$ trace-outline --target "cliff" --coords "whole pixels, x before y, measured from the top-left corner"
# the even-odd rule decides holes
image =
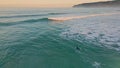
[[[85,3],[72,6],[74,7],[120,7],[120,1],[107,1],[103,2],[97,2],[89,3]]]

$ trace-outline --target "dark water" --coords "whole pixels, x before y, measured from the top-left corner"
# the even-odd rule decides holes
[[[1,9],[0,12],[0,68],[120,68],[120,18],[120,14],[115,14],[107,16],[99,16],[91,17],[80,19],[75,19],[64,21],[52,21],[47,18],[56,17],[65,17],[89,15],[108,13],[119,13],[118,8],[67,8],[61,9],[63,8],[59,9]]]

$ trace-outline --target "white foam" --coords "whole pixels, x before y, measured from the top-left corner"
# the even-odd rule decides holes
[[[68,25],[65,25],[69,28],[67,28],[59,35],[65,38],[72,39],[76,40],[81,42],[82,40],[83,39],[84,39],[90,42],[91,41],[97,41],[92,43],[97,43],[97,46],[100,42],[100,44],[104,44],[102,45],[110,49],[113,49],[119,51],[120,51],[120,29],[119,25],[120,27],[119,19],[120,21],[120,16],[118,15],[114,15],[110,16],[96,17],[88,19],[73,20],[66,24]],[[82,36],[83,36],[83,38],[79,37]]]
[[[116,12],[118,13],[109,13],[97,14],[88,15],[80,16],[76,16],[64,17],[60,17],[52,18],[48,18],[49,20],[56,21],[64,21],[74,19],[78,19],[91,17],[102,16],[107,16],[116,14],[120,14],[120,13]]]
[[[101,67],[101,63],[99,63],[95,61],[93,64],[94,67],[96,68],[100,68]]]

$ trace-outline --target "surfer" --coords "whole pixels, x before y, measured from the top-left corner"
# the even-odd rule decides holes
[[[80,51],[80,49],[77,45],[76,47],[77,48],[75,49]]]

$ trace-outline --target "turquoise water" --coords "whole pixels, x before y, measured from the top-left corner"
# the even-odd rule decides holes
[[[107,16],[99,16],[83,18],[67,20],[65,21],[55,21],[49,20],[49,18],[53,18],[79,16],[99,14],[108,13],[120,13],[119,8],[73,8],[45,9],[41,9],[35,8],[37,9],[32,9],[28,8],[30,9],[1,9],[0,12],[0,68],[120,68],[120,21],[120,14],[115,14]]]

